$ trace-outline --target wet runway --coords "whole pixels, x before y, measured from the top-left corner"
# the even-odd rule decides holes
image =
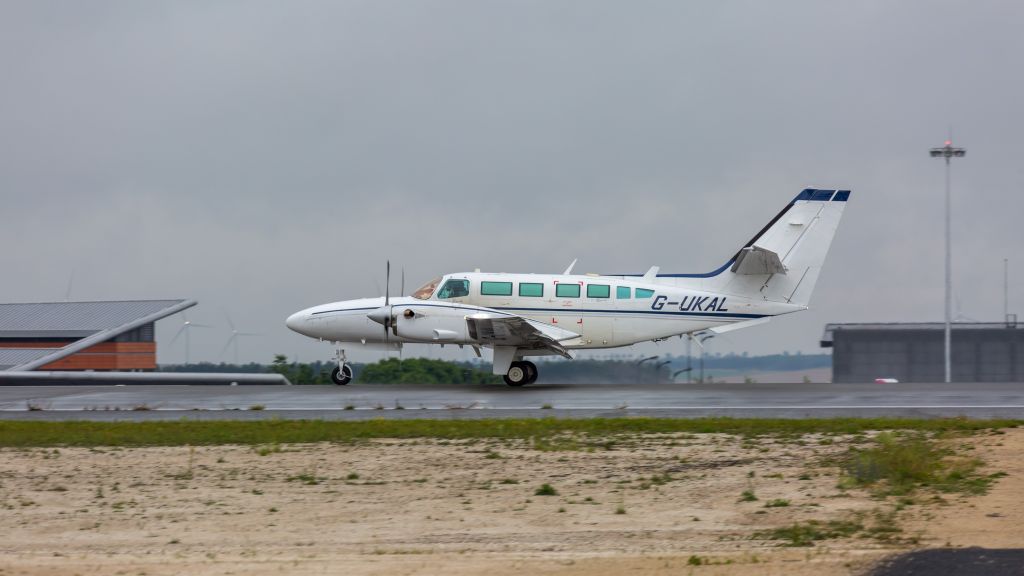
[[[348,420],[391,418],[607,417],[624,416],[689,417],[723,416],[801,418],[824,417],[917,417],[1024,418],[1024,383],[844,384],[715,384],[537,384],[520,389],[497,385],[407,385],[291,386],[148,386],[119,386],[101,385],[0,387],[0,419],[75,419],[108,420],[292,418]]]

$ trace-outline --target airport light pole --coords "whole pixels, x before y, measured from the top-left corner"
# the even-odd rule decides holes
[[[658,356],[660,355],[653,355],[655,356],[645,357],[635,363],[639,366],[641,365],[645,362],[655,360],[660,357]]]
[[[945,315],[944,348],[945,383],[951,382],[951,327],[952,289],[951,266],[951,193],[950,174],[951,158],[956,157],[963,157],[966,153],[966,149],[953,147],[951,138],[946,140],[943,147],[930,149],[930,156],[934,158],[945,158],[945,247],[946,251],[945,258]]]
[[[686,370],[687,374],[687,383],[690,383],[692,380],[692,356],[691,352],[692,338],[692,334],[687,340],[687,366]]]
[[[637,368],[638,366],[637,379],[638,383],[642,381],[642,365],[646,362],[656,360],[659,358],[659,354],[643,358],[636,362]]]
[[[700,376],[699,381],[702,385],[705,382],[704,365],[705,347],[704,349],[703,343],[708,340],[714,337],[716,335],[713,333],[708,333],[699,337],[699,342],[701,345],[700,368]]]
[[[673,372],[671,378],[671,382],[675,382],[676,377],[680,374],[686,372],[687,374],[687,382],[691,381],[690,380],[690,374],[692,369],[689,367]]]
[[[1004,322],[1009,323],[1008,291],[1008,258],[1004,258]]]
[[[660,371],[662,367],[669,365],[673,361],[669,360],[665,360],[657,363],[655,367],[655,381],[660,380]]]

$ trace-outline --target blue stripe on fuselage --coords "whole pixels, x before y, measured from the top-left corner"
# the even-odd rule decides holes
[[[711,312],[692,312],[641,310],[612,310],[590,309],[558,308],[499,307],[495,307],[479,309],[455,304],[447,304],[423,302],[424,303],[408,303],[404,305],[452,308],[476,311],[492,310],[499,311],[520,311],[554,313],[565,315],[584,314],[635,314],[673,316],[711,317],[752,319],[767,316],[763,314],[719,313]],[[346,312],[375,310],[379,307],[329,310],[311,313],[313,315]],[[507,312],[505,313],[510,316],[516,315]]]

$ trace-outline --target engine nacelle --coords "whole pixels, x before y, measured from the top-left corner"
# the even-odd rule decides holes
[[[398,336],[405,339],[425,342],[454,343],[462,344],[473,343],[469,338],[468,329],[463,310],[432,306],[432,307],[409,305],[395,308],[395,328]]]

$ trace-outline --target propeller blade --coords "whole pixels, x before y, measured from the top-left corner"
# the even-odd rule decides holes
[[[235,326],[226,310],[223,310],[226,319],[230,328],[231,328],[232,332],[235,332]]]
[[[214,326],[205,324],[189,323],[190,328],[191,327],[206,328],[214,328],[212,327]]]
[[[390,262],[389,259],[386,263],[386,282],[385,303],[384,301],[385,307],[389,305],[390,280]]]
[[[404,265],[401,270],[401,289],[400,296],[405,296],[405,280]]]

